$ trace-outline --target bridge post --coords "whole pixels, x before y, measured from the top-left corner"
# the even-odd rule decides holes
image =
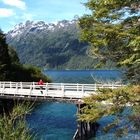
[[[10,90],[12,87],[12,82],[10,80]]]
[[[62,83],[61,82],[61,87],[63,96],[65,96],[64,84]]]
[[[97,84],[95,82],[94,86],[96,92],[97,90]]]
[[[21,81],[20,84],[20,88],[23,89],[23,86]]]
[[[29,95],[30,97],[33,89],[33,85],[31,83],[30,88],[30,95]]]
[[[77,91],[79,91],[79,84],[77,82]]]
[[[46,95],[48,95],[48,81],[46,84]]]
[[[3,93],[4,95],[5,83],[4,81],[2,85],[3,91],[2,95]]]
[[[84,97],[84,84],[82,84],[82,93]]]
[[[18,92],[18,83],[16,83],[16,95]]]
[[[114,84],[112,82],[112,89],[114,89]]]
[[[32,87],[34,91],[35,87],[35,82],[33,82],[33,87]]]
[[[3,84],[3,90],[5,87],[5,81]]]

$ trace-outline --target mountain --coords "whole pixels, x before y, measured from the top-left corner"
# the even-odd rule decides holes
[[[97,59],[93,58],[89,56],[89,48],[88,43],[79,41],[79,31],[76,20],[68,21],[69,20],[64,20],[54,23],[46,23],[42,21],[36,22],[30,21],[26,21],[26,23],[25,24],[21,23],[20,24],[15,26],[14,29],[8,32],[6,37],[7,39],[7,43],[15,48],[21,62],[21,63],[26,64],[30,64],[49,69],[93,69],[96,63],[97,63]]]
[[[24,65],[20,64],[19,59],[14,49],[8,46],[6,42],[6,38],[2,31],[0,29],[0,81],[17,81],[15,82],[22,81],[38,81],[40,78],[47,82],[50,82],[50,79],[45,75],[43,75],[43,74],[39,68],[28,65]]]

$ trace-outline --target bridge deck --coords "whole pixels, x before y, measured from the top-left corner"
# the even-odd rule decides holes
[[[74,100],[74,101],[88,96],[92,94],[96,94],[97,93],[97,89],[102,88],[109,88],[114,89],[122,86],[123,85],[107,84],[82,84],[64,83],[46,83],[43,85],[37,85],[37,83],[35,82],[12,82],[2,81],[4,82],[0,82],[0,98],[25,98],[32,99],[37,98],[42,100],[43,99],[47,100],[48,99],[57,99],[70,100]]]

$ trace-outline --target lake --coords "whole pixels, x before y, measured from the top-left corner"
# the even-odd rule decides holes
[[[30,130],[31,128],[31,133],[35,134],[35,139],[38,140],[71,140],[75,132],[77,127],[76,116],[76,112],[77,110],[75,105],[71,104],[54,102],[45,102],[40,104],[32,111],[31,115],[27,115],[27,120]],[[53,82],[64,83],[80,83],[91,84],[97,82],[121,82],[121,79],[122,75],[120,71],[114,70],[65,70],[63,71],[49,70],[42,71],[51,78]]]

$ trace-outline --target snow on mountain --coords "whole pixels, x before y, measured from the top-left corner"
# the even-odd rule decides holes
[[[20,36],[23,32],[24,34],[33,33],[39,32],[41,31],[52,32],[56,29],[64,28],[76,23],[76,20],[69,21],[67,20],[61,20],[63,21],[59,21],[54,23],[46,23],[43,21],[33,22],[35,21],[27,21],[23,24],[24,23],[21,23],[15,26],[13,30],[9,31],[7,34],[8,37],[12,37],[12,38],[16,36]]]
[[[48,30],[52,30],[53,31],[55,27],[55,24],[51,23],[49,23],[48,26]]]

